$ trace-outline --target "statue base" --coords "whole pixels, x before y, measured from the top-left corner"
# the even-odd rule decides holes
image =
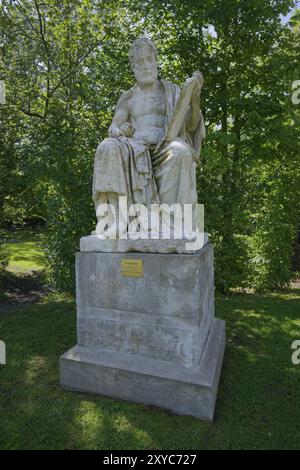
[[[61,386],[65,389],[106,395],[117,398],[164,408],[178,414],[189,415],[212,421],[225,345],[225,322],[214,317],[213,246],[207,243],[201,250],[194,254],[113,253],[87,252],[77,253],[76,265],[78,333],[78,344],[60,358],[60,374]]]
[[[105,239],[100,236],[95,234],[83,237],[80,240],[80,252],[98,252],[121,253],[130,252],[153,253],[169,253],[188,254],[195,253],[201,249],[208,241],[208,235],[205,231],[204,233],[199,233],[199,240],[197,244],[195,239],[191,240],[177,239],[164,239],[160,238],[156,239],[137,239],[135,240],[130,238],[124,239]]]

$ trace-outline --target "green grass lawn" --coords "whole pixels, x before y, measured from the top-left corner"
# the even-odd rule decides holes
[[[300,308],[300,290],[276,295],[261,296],[251,295],[238,295],[217,298],[217,315],[227,321],[227,345],[215,416],[214,424],[202,422],[190,417],[177,417],[162,411],[104,397],[64,391],[59,388],[58,357],[76,343],[76,318],[74,301],[68,298],[48,299],[17,312],[0,315],[0,336],[7,344],[7,366],[0,366],[0,449],[8,449],[144,449],[189,449],[300,448],[299,424],[300,420],[300,365],[296,366],[291,363],[291,344],[294,339],[300,339],[299,313]]]
[[[44,232],[38,228],[34,229],[30,228],[16,228],[14,230],[8,231],[0,230],[0,237],[3,241],[3,244],[9,256],[9,263],[7,269],[9,271],[17,273],[22,273],[30,271],[39,271],[43,269],[45,261],[44,251],[42,247]]]
[[[0,339],[5,341],[7,349],[7,364],[0,367],[0,449],[182,449],[300,449],[300,365],[293,365],[291,361],[291,343],[296,339],[300,339],[300,288],[275,294],[262,295],[246,294],[216,297],[216,315],[226,320],[227,336],[225,356],[217,402],[214,423],[206,423],[191,417],[179,417],[161,410],[100,396],[65,391],[59,388],[58,357],[76,343],[76,318],[75,303],[72,297],[51,294],[38,303],[33,303],[19,310],[0,313]]]

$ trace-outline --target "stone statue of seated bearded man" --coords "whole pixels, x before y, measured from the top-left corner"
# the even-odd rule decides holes
[[[148,38],[136,39],[130,50],[129,58],[137,83],[129,90],[123,93],[118,101],[114,117],[109,130],[109,137],[100,143],[97,149],[94,166],[93,196],[98,222],[95,233],[109,238],[111,233],[115,233],[116,221],[111,213],[107,224],[100,223],[104,214],[98,210],[104,204],[108,204],[115,208],[118,214],[119,196],[127,196],[127,206],[138,203],[150,208],[150,204],[197,204],[195,166],[200,154],[202,140],[205,135],[203,119],[200,109],[200,95],[203,82],[202,74],[198,72],[196,81],[182,126],[177,136],[171,140],[167,140],[166,133],[181,91],[180,87],[166,80],[158,80],[157,59],[157,50],[155,44]],[[128,230],[127,219],[120,216],[118,227],[120,235]]]

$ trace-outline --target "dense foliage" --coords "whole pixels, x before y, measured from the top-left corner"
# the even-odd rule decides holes
[[[1,177],[0,200],[0,217],[2,221],[17,222],[25,218],[41,218],[47,221],[48,229],[47,251],[49,279],[59,289],[72,289],[74,280],[74,256],[80,236],[89,233],[95,224],[91,192],[94,153],[98,142],[105,137],[115,104],[122,90],[128,89],[134,81],[126,58],[132,39],[145,33],[151,34],[159,47],[161,75],[179,84],[197,68],[205,75],[202,105],[208,132],[197,174],[199,201],[205,204],[207,229],[216,248],[216,279],[219,289],[226,290],[235,287],[276,288],[291,280],[291,261],[300,219],[299,106],[292,103],[292,83],[300,78],[299,61],[299,13],[285,26],[279,16],[286,15],[294,4],[292,0],[208,0],[204,2],[171,0],[126,1],[72,0],[39,0],[3,1],[0,5],[0,45],[2,53],[0,79],[5,80],[7,92],[6,105],[0,105],[0,167]]]

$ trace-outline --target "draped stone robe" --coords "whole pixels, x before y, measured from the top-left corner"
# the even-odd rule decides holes
[[[205,136],[205,131],[202,114],[199,124],[193,133],[187,130],[187,120],[190,110],[188,110],[186,119],[179,134],[178,138],[163,145],[157,153],[154,144],[134,137],[123,137],[105,139],[97,148],[94,166],[93,191],[93,198],[97,210],[97,204],[106,202],[105,194],[110,193],[116,193],[120,195],[126,195],[128,199],[128,205],[135,203],[141,203],[149,206],[155,203],[166,204],[182,203],[197,204],[195,167],[200,154],[202,140]],[[166,80],[161,80],[165,93],[167,109],[165,123],[166,131],[180,93],[180,87]],[[135,86],[127,93],[134,93]],[[129,121],[134,127],[134,122]]]

